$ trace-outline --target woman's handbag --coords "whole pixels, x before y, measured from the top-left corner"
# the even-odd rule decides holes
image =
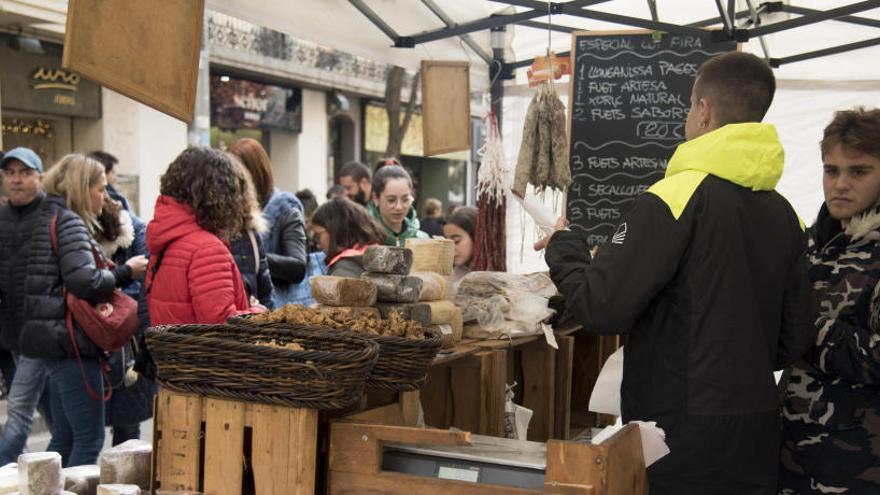
[[[63,288],[67,309],[65,321],[68,333],[77,358],[82,366],[79,350],[75,337],[73,321],[76,321],[92,342],[107,354],[120,350],[139,329],[139,321],[137,313],[137,302],[126,294],[119,288],[115,288],[110,301],[94,305],[88,301],[77,297]],[[92,253],[98,270],[112,268],[112,263],[106,260],[93,244]],[[57,213],[53,216],[50,226],[50,233],[53,250],[60,259],[56,233]],[[87,379],[85,381],[89,395],[96,399],[100,397],[94,392]],[[112,395],[112,383],[108,392],[103,401],[109,400]],[[105,359],[102,367],[107,368]]]

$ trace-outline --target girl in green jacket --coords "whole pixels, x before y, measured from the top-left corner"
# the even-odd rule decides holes
[[[411,177],[401,166],[389,165],[381,168],[375,172],[372,181],[372,200],[367,206],[375,219],[381,223],[387,234],[385,245],[404,247],[406,239],[413,238],[430,238],[428,234],[420,230],[420,224],[413,204],[415,199]]]

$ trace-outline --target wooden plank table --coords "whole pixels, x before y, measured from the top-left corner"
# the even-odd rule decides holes
[[[573,339],[569,336],[577,330],[578,326],[567,326],[554,332],[560,347],[559,352],[548,345],[543,334],[522,337],[484,340],[464,339],[455,347],[437,357],[429,371],[428,382],[420,393],[426,425],[441,428],[454,427],[479,434],[498,436],[504,434],[503,421],[506,384],[518,381],[517,402],[534,411],[529,430],[528,440],[545,441],[550,438],[567,438],[569,430],[572,373]]]

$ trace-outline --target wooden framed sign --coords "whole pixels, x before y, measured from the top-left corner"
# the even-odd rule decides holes
[[[469,62],[447,61],[427,61],[423,60],[421,64],[423,141],[424,155],[428,156],[470,149],[471,141]]]
[[[735,42],[713,42],[710,30],[703,36],[636,31],[590,32],[572,33],[572,74],[570,82],[569,126],[572,184],[567,195],[566,215],[573,230],[584,232],[590,244],[601,244],[610,240],[615,228],[634,200],[654,183],[663,178],[667,164],[677,146],[685,140],[684,130],[694,78],[699,66],[714,55],[738,49]]]
[[[204,0],[152,0],[144,2],[134,2],[127,0],[69,0],[63,59],[63,66],[76,72],[104,86],[188,123],[193,120],[204,7]]]

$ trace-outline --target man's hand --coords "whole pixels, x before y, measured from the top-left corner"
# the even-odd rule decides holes
[[[554,227],[554,234],[549,235],[542,239],[536,242],[533,246],[535,251],[539,251],[545,249],[550,240],[555,233],[562,230],[567,230],[567,225],[568,223],[565,217],[559,217]]]

